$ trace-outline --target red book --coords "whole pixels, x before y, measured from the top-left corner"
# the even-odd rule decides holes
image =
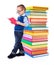
[[[16,24],[16,19],[12,17],[13,18],[8,18],[11,22],[11,23],[16,25],[17,23]]]
[[[29,21],[32,22],[46,22],[47,20],[47,18],[29,18]]]

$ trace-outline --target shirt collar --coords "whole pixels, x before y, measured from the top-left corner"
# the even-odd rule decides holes
[[[25,16],[25,12],[24,14],[21,16]]]

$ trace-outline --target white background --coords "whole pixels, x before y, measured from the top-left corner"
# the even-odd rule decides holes
[[[54,11],[53,0],[0,0],[0,65],[28,65],[26,64],[31,65],[54,65],[54,61],[53,63],[54,59],[54,17],[53,19],[54,15]],[[20,4],[25,4],[23,5],[28,6],[32,5],[33,7],[33,5],[38,6],[47,6],[49,8],[48,13],[48,24],[47,22],[49,29],[48,27],[49,31],[49,36],[48,41],[49,39],[48,43],[48,47],[49,51],[48,49],[49,55],[49,56],[42,57],[36,58],[32,58],[26,55],[27,56],[21,57],[17,57],[13,59],[11,59],[11,60],[6,57],[10,54],[10,53],[14,45],[14,32],[13,31],[14,25],[11,24],[10,21],[9,22],[7,18],[9,17],[13,17],[11,16],[16,17],[17,17],[16,10],[16,6]]]

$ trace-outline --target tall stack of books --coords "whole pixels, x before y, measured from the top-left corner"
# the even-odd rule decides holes
[[[47,48],[48,42],[48,29],[46,24],[47,22],[47,12],[48,8],[46,7],[45,7],[32,6],[28,7],[26,9],[26,15],[27,15],[30,22],[30,25],[27,27],[25,27],[24,33],[22,41],[23,46],[25,53],[31,56],[32,57],[34,57],[46,55],[48,54],[48,46]]]

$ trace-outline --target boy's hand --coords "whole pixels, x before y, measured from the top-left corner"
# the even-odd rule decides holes
[[[23,26],[25,26],[25,24],[20,22],[21,21],[17,21],[17,24]]]
[[[9,19],[13,25],[14,24],[17,25],[17,23],[16,19],[12,17],[13,18],[9,18]]]
[[[15,18],[11,17],[13,18],[8,18],[11,22],[12,24],[17,25],[25,26],[25,24],[20,22],[21,21],[17,21]]]
[[[22,23],[18,21],[16,23],[20,25]]]

